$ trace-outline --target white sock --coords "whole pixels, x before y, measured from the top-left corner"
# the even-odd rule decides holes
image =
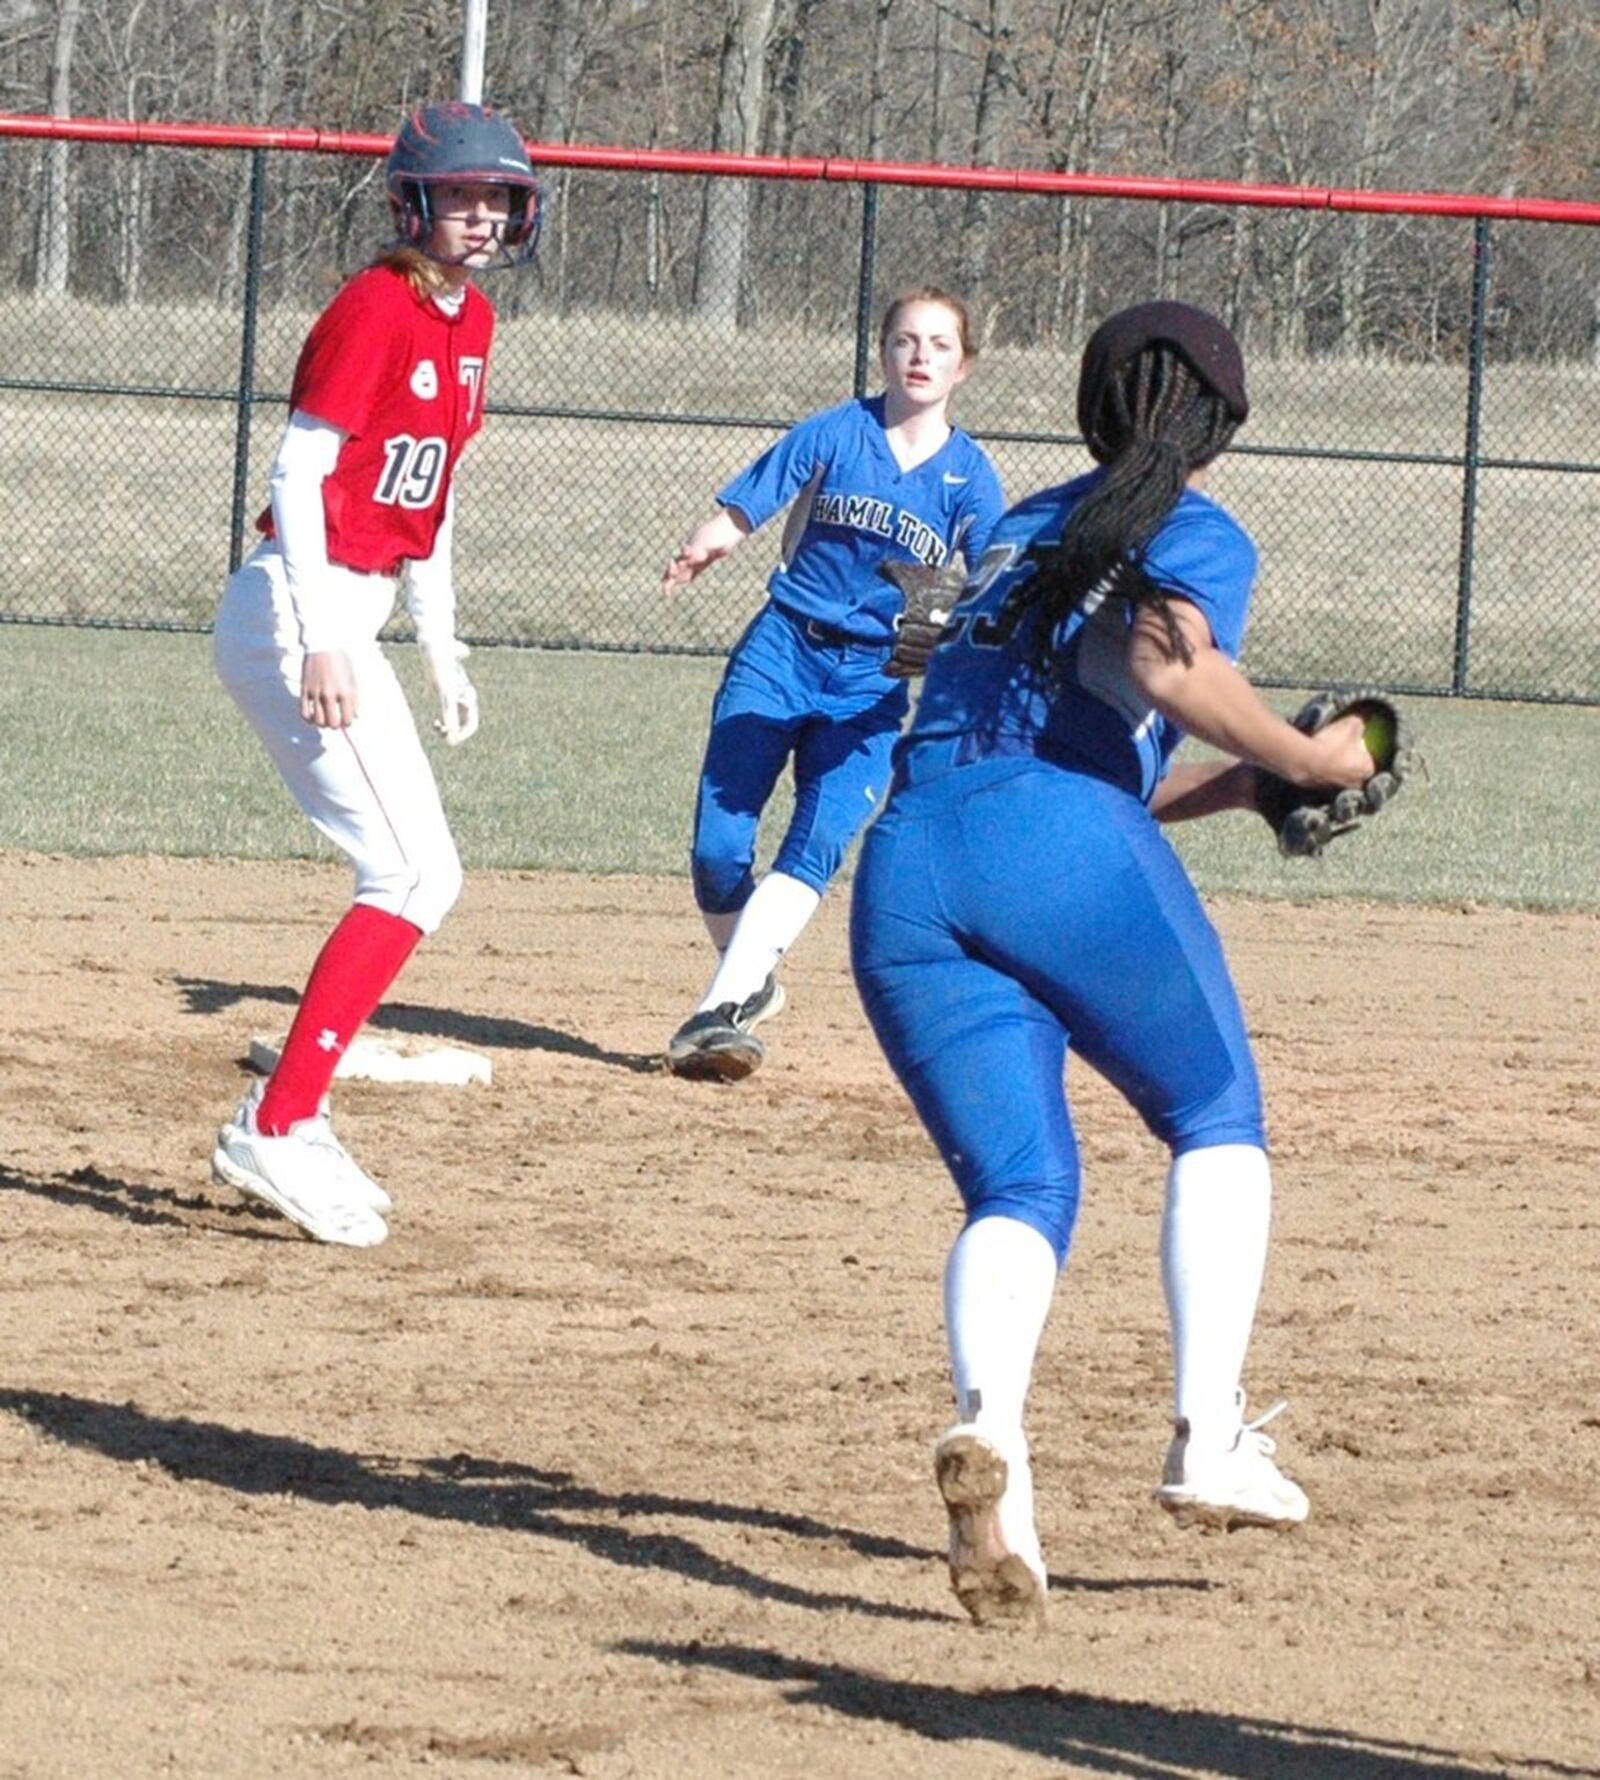
[[[725,953],[740,917],[740,911],[714,912],[701,910],[702,918],[711,939],[719,955]]]
[[[1192,1445],[1226,1447],[1239,1428],[1239,1386],[1264,1271],[1270,1219],[1271,1177],[1266,1153],[1253,1145],[1221,1145],[1188,1152],[1174,1159],[1168,1174],[1160,1261],[1172,1335],[1176,1417],[1189,1423]]]
[[[732,1002],[737,1007],[759,990],[811,918],[821,901],[818,891],[785,873],[770,872],[759,884],[740,913],[717,972],[700,1007],[704,1011]]]
[[[1030,1225],[1006,1216],[989,1216],[965,1227],[949,1254],[944,1277],[944,1309],[959,1419],[1010,1437],[1020,1436],[1034,1359],[1053,1296],[1058,1270],[1055,1252],[1046,1238]]]

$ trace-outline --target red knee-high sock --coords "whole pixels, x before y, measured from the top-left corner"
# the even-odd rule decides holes
[[[375,1009],[421,938],[421,930],[409,922],[371,906],[356,904],[348,911],[328,939],[315,964],[276,1069],[265,1090],[257,1114],[257,1126],[263,1135],[282,1135],[297,1121],[316,1115],[321,1097],[327,1092],[340,1056]]]

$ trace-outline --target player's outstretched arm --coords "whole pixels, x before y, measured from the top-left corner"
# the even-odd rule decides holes
[[[1358,718],[1342,719],[1309,736],[1265,705],[1241,671],[1215,646],[1205,614],[1189,602],[1174,599],[1168,607],[1190,650],[1188,662],[1174,651],[1160,612],[1146,608],[1139,613],[1130,642],[1128,664],[1133,682],[1149,703],[1192,735],[1240,761],[1259,766],[1298,786],[1361,786],[1376,769],[1361,739],[1362,725]]]
[[[687,585],[704,570],[727,555],[750,534],[753,528],[742,512],[735,508],[724,507],[697,527],[679,548],[664,570],[661,582],[661,593],[669,594]]]

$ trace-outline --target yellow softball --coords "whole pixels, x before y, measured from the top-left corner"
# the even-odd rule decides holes
[[[1387,712],[1381,709],[1369,711],[1365,719],[1362,735],[1363,744],[1377,766],[1381,769],[1387,766],[1393,757],[1395,746],[1395,722]]]

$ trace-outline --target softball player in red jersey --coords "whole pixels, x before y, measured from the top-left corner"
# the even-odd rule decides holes
[[[355,902],[321,950],[273,1076],[255,1083],[216,1140],[214,1178],[278,1210],[320,1241],[372,1247],[386,1237],[390,1198],[348,1155],[330,1127],[325,1098],[339,1058],[383,997],[420,938],[438,926],[461,890],[462,869],[406,698],[377,641],[402,579],[445,741],[458,744],[476,732],[479,707],[456,639],[452,565],[453,472],[465,443],[481,428],[495,311],[471,281],[473,272],[530,258],[538,231],[538,185],[520,136],[504,117],[473,104],[447,103],[419,109],[398,133],[386,169],[398,243],[344,286],[309,332],[293,378],[290,418],[273,466],[262,542],[226,586],[214,630],[217,671],[308,818],[354,862]]]

